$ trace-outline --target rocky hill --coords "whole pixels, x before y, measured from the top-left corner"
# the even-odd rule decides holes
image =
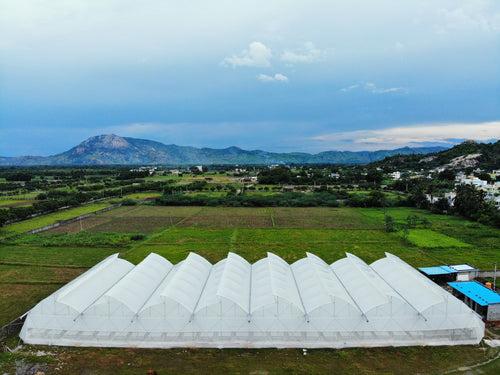
[[[373,163],[376,166],[391,169],[409,169],[413,170],[438,168],[438,167],[454,169],[479,168],[486,170],[500,169],[500,141],[489,143],[479,143],[472,141],[467,141],[448,149],[426,155],[397,155],[389,157]]]

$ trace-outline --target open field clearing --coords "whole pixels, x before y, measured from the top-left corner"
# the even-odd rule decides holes
[[[405,240],[398,232],[388,233],[384,231],[384,212],[380,209],[342,208],[295,208],[163,207],[139,205],[120,207],[40,234],[11,236],[0,243],[0,322],[5,323],[12,320],[58,288],[107,256],[118,252],[126,259],[138,263],[153,251],[175,263],[181,261],[193,250],[214,263],[225,257],[228,251],[236,252],[250,261],[257,261],[269,251],[292,263],[311,251],[330,263],[350,252],[359,256],[369,263],[384,256],[384,252],[391,252],[416,267],[438,264],[468,263],[484,269],[493,269],[495,261],[500,263],[500,231],[480,224],[448,216],[435,215],[421,210],[398,208],[386,210],[399,223],[405,223],[409,214],[428,219],[430,227],[409,230],[414,236]],[[30,360],[30,351],[42,350],[53,354],[35,359],[47,364],[49,370],[59,366],[61,374],[79,373],[88,369],[89,373],[110,374],[120,373],[129,374],[144,373],[150,367],[161,373],[193,373],[202,367],[211,373],[310,373],[329,372],[353,374],[373,374],[378,373],[399,374],[414,373],[417,367],[419,373],[432,374],[485,361],[498,353],[493,349],[484,350],[479,347],[437,347],[328,350],[310,350],[305,357],[300,350],[165,350],[46,348],[28,347],[16,355],[0,354],[0,370],[11,369],[15,361],[24,356]],[[496,360],[476,374],[497,374],[500,365]],[[431,243],[421,242],[432,234]],[[46,216],[38,218],[43,224],[48,220]],[[12,338],[14,347],[18,339]]]

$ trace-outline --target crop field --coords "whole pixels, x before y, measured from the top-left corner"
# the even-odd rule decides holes
[[[59,221],[73,218],[82,215],[94,212],[110,206],[110,203],[95,203],[74,208],[63,210],[49,214],[37,217],[8,225],[0,229],[0,236],[2,233],[11,234],[18,234],[26,232],[30,230],[53,224]]]
[[[367,262],[373,262],[389,251],[415,266],[426,266],[440,264],[466,263],[485,269],[493,269],[495,261],[500,263],[500,230],[448,216],[435,215],[425,211],[407,208],[391,208],[386,211],[399,223],[404,223],[409,215],[416,215],[429,221],[428,227],[411,229],[406,239],[398,232],[384,232],[384,212],[380,209],[344,208],[285,208],[167,207],[138,205],[122,207],[94,215],[84,220],[34,235],[20,234],[27,227],[54,221],[52,214],[16,224],[16,231],[10,230],[0,243],[0,325],[10,321],[26,311],[40,300],[107,256],[116,253],[137,264],[152,251],[174,262],[181,261],[193,250],[214,263],[225,257],[228,251],[233,251],[253,262],[272,252],[291,262],[302,258],[306,252],[312,252],[330,263],[344,256],[345,252],[356,254]],[[487,360],[498,352],[477,347],[445,347],[441,348],[398,348],[331,350],[310,350],[306,356],[299,350],[135,350],[64,348],[41,348],[52,355],[35,359],[46,363],[49,369],[62,366],[62,373],[78,373],[77,369],[87,368],[89,373],[110,374],[119,372],[127,374],[144,373],[148,367],[162,373],[195,372],[201,368],[213,373],[299,373],[336,372],[352,374],[399,373],[417,372],[424,373],[437,373]],[[30,351],[39,349],[29,347],[21,354],[0,354],[0,373],[24,355],[30,359]],[[481,369],[482,373],[497,373],[499,365],[498,361]]]

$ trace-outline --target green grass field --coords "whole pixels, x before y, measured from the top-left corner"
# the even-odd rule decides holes
[[[126,195],[122,198],[128,199],[141,200],[148,199],[152,199],[160,197],[162,194],[158,192],[142,192],[140,193],[134,193]]]
[[[0,201],[0,208],[17,207],[23,206],[27,206],[31,205],[34,201],[35,200],[27,200],[7,199],[3,199],[1,200]]]
[[[414,245],[421,248],[464,248],[471,247],[471,245],[463,242],[454,238],[438,232],[428,229],[409,229],[408,240],[409,242]]]
[[[99,209],[104,205],[91,205],[64,211],[15,224],[5,229],[11,236],[0,241],[0,325],[15,318],[68,281],[109,255],[119,252],[125,259],[138,263],[151,252],[155,252],[174,262],[182,261],[191,250],[200,254],[214,263],[225,257],[228,251],[236,252],[250,261],[256,261],[270,251],[290,262],[300,259],[309,251],[331,263],[345,256],[345,252],[356,254],[369,263],[383,257],[385,252],[391,252],[414,266],[426,266],[440,264],[468,263],[479,268],[492,269],[495,262],[500,263],[500,231],[477,223],[409,208],[393,208],[386,210],[397,222],[404,223],[408,214],[428,218],[431,228],[411,229],[407,240],[398,233],[384,232],[384,212],[378,209],[336,208],[258,208],[125,206],[95,215],[85,220],[35,235],[18,234],[41,225],[66,218]],[[45,350],[58,353],[46,359],[49,366],[64,356],[64,373],[74,373],[87,367],[90,373],[144,373],[149,366],[161,373],[192,373],[203,368],[206,372],[223,373],[314,373],[327,372],[352,374],[401,373],[415,372],[428,374],[480,362],[492,355],[491,350],[485,351],[477,347],[450,347],[446,348],[414,348],[327,350],[311,350],[306,357],[299,350],[142,350],[51,348]],[[26,353],[2,356],[7,369]],[[491,363],[483,373],[497,373],[499,366]],[[132,233],[144,233],[144,238],[133,237]]]

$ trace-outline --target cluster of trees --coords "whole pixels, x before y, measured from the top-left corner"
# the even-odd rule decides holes
[[[430,203],[426,196],[427,191],[416,185],[412,190],[408,198],[410,205],[419,208],[428,209],[435,213],[448,214],[454,214],[465,218],[471,220],[480,222],[484,224],[500,227],[500,213],[493,203],[485,200],[485,192],[477,189],[471,185],[460,185],[455,188],[456,196],[453,201],[453,206],[450,206],[449,201],[445,198],[441,198],[434,203]]]
[[[347,198],[347,192],[318,191],[320,192],[309,193],[289,192],[266,195],[236,195],[230,192],[226,195],[221,197],[215,197],[203,194],[192,195],[180,194],[165,194],[155,201],[157,205],[174,206],[215,206],[270,207],[276,206],[289,207],[314,207],[319,206],[338,207],[340,203],[348,206],[357,207],[385,207],[391,205],[391,202],[387,201],[386,196],[382,191],[375,191],[371,192],[367,195],[355,195]]]
[[[282,184],[305,185],[325,185],[354,184],[364,187],[378,187],[383,182],[384,176],[383,172],[374,167],[354,166],[340,168],[323,166],[313,167],[311,166],[299,168],[295,170],[284,166],[280,166],[273,168],[262,168],[258,174],[258,183],[263,184],[279,185]],[[340,172],[338,177],[331,177],[332,172]]]
[[[241,207],[271,207],[275,206],[292,207],[311,207],[318,206],[337,207],[338,203],[335,195],[328,193],[315,193],[311,194],[293,193],[282,193],[284,194],[262,195],[235,195],[229,194],[223,197],[212,197],[201,194],[193,196],[181,194],[173,195],[164,195],[156,200],[156,204],[167,206],[218,206]]]
[[[386,207],[392,204],[387,200],[386,195],[382,191],[378,190],[372,190],[367,196],[363,195],[355,194],[349,197],[346,201],[346,205],[353,207]],[[406,203],[405,201],[401,201],[398,205],[405,205]]]
[[[147,177],[150,175],[149,171],[133,171],[127,170],[129,171],[121,171],[116,177],[117,180],[126,180],[139,179]]]
[[[32,177],[32,174],[25,172],[14,172],[6,174],[5,174],[4,178],[8,181],[20,181],[27,182],[31,181]]]
[[[390,215],[386,214],[384,217],[385,229],[386,232],[394,232],[402,230],[407,237],[409,229],[420,227],[429,228],[433,225],[426,217],[421,216],[412,214],[407,216],[405,222],[398,222]]]
[[[489,225],[500,227],[500,213],[493,203],[485,200],[485,193],[482,191],[477,189],[470,185],[461,185],[456,188],[456,196],[454,200],[453,212],[463,217]]]

